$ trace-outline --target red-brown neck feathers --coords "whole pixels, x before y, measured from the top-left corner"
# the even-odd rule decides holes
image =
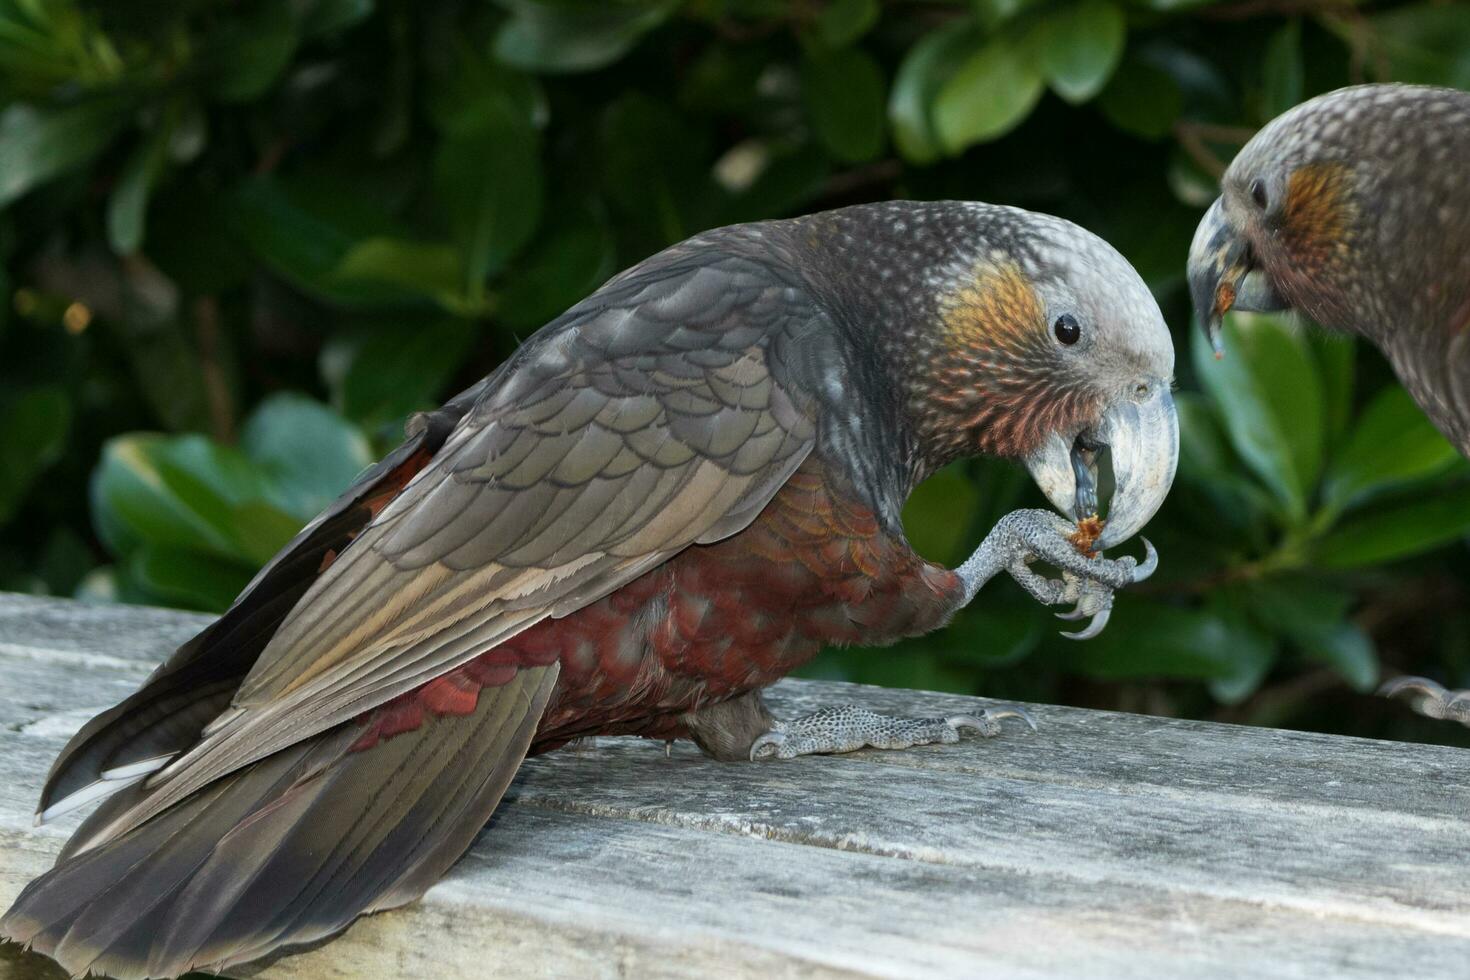
[[[925,362],[913,366],[919,379],[912,387],[910,412],[926,455],[937,464],[976,453],[1017,458],[1033,451],[1052,430],[1078,428],[1096,412],[1097,398],[1064,376],[1041,298],[1015,263],[1005,262],[979,268],[973,281],[945,295],[940,302],[936,342],[925,350]]]

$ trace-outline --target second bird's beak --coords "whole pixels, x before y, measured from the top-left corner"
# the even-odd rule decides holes
[[[1053,505],[1074,521],[1098,516],[1096,455],[1104,446],[1110,450],[1115,489],[1096,548],[1110,548],[1134,536],[1160,508],[1171,487],[1178,461],[1179,429],[1173,398],[1167,382],[1161,380],[1118,400],[1105,411],[1099,423],[1069,440],[1055,433],[1025,461],[1030,474]]]
[[[1285,308],[1286,304],[1263,271],[1257,268],[1250,243],[1225,214],[1223,198],[1217,198],[1207,212],[1196,230],[1188,258],[1188,280],[1195,310],[1208,337],[1217,358],[1224,356],[1221,331],[1224,314],[1233,309],[1252,312],[1269,312]]]

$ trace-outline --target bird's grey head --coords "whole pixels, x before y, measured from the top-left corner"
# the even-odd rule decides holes
[[[935,298],[928,322],[908,353],[910,416],[928,450],[941,458],[984,453],[1022,458],[1054,505],[1075,518],[1097,513],[1087,485],[1096,478],[1096,452],[1110,446],[1117,485],[1103,546],[1131,537],[1156,510],[1170,486],[1177,458],[1177,427],[1171,393],[1175,358],[1171,336],[1153,296],[1132,266],[1106,242],[1069,221],[1012,208],[968,203],[951,205],[964,214],[947,260],[928,267],[926,294]]]

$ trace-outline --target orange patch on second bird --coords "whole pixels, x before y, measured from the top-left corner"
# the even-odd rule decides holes
[[[1351,174],[1347,166],[1335,163],[1305,164],[1289,176],[1285,204],[1285,231],[1291,242],[1296,260],[1304,265],[1325,261],[1333,251],[1347,249],[1350,213],[1348,193]]]

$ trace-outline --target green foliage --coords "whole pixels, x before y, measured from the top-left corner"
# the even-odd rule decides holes
[[[0,0],[0,587],[217,609],[370,459],[396,444],[404,417],[476,381],[527,335],[622,267],[705,227],[892,197],[983,199],[1062,214],[1109,238],[1141,270],[1177,330],[1185,453],[1175,493],[1148,531],[1164,557],[1158,579],[1121,597],[1104,636],[1081,646],[1056,639],[1056,621],[1006,582],[996,582],[946,631],[891,652],[824,653],[812,672],[889,683],[1328,727],[1352,725],[1314,712],[1314,700],[1372,686],[1380,663],[1470,684],[1469,612],[1470,473],[1369,351],[1267,318],[1233,318],[1227,360],[1212,361],[1191,329],[1181,273],[1192,230],[1229,156],[1264,121],[1304,97],[1353,81],[1398,79],[1470,87],[1470,19],[1463,5],[1432,0],[1273,5],[1226,0],[813,0],[243,0],[227,4],[130,0]],[[909,536],[926,555],[957,562],[1008,509],[1039,502],[1023,473],[1010,464],[974,460],[938,474],[909,505]]]

